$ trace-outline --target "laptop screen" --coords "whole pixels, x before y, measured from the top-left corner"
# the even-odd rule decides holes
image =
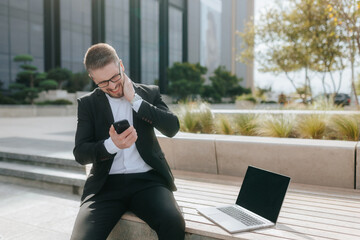
[[[249,166],[247,171],[242,185],[240,191],[236,204],[241,206],[265,218],[274,223],[276,223],[290,180],[290,178],[286,176],[281,175],[260,169],[250,166]]]

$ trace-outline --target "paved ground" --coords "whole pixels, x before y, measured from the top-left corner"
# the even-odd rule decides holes
[[[79,207],[79,201],[80,197],[74,195],[59,193],[0,182],[0,240],[69,240],[75,218]],[[41,155],[46,156],[61,157],[73,159],[72,152],[76,122],[76,117],[38,117],[34,118],[0,118],[0,151]]]

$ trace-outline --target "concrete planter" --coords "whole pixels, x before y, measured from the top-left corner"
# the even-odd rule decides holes
[[[77,105],[46,105],[42,106],[32,105],[0,105],[0,117],[28,117],[51,116],[76,116],[77,109]]]
[[[173,138],[167,138],[163,136],[158,136],[159,141],[172,169],[216,174],[243,177],[248,166],[251,165],[277,172],[291,177],[293,183],[298,183],[334,187],[347,188],[352,189],[356,187],[360,189],[360,169],[357,158],[360,153],[359,142],[326,140],[292,139],[261,137],[235,136],[180,133]]]

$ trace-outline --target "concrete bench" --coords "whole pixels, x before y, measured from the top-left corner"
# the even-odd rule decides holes
[[[287,194],[276,226],[274,227],[231,235],[225,231],[197,213],[196,208],[202,206],[216,206],[235,203],[240,187],[243,178],[208,174],[203,174],[188,172],[176,171],[175,169],[174,173],[178,190],[174,195],[184,215],[186,223],[186,239],[208,240],[217,239],[263,239],[267,240],[298,239],[319,239],[324,240],[329,239],[360,239],[360,231],[359,227],[360,221],[360,193],[356,190],[344,189],[304,185],[291,183],[290,187]],[[123,239],[130,240],[150,240],[157,239],[156,233],[149,228],[145,223],[131,213],[126,213],[113,230],[108,239],[109,240],[119,240]]]
[[[358,142],[284,138],[256,137],[201,134],[179,133],[173,138],[167,138],[158,134],[159,141],[171,168],[175,170],[198,172],[243,177],[246,171],[247,166],[251,165],[288,175],[292,177],[292,182],[306,184],[354,189],[355,187],[360,188],[360,168],[357,164],[357,152],[359,152]]]

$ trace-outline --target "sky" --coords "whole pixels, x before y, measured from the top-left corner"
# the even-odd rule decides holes
[[[272,91],[279,93],[283,93],[287,94],[295,92],[294,88],[286,77],[285,74],[275,75],[271,73],[262,73],[258,71],[258,67],[255,62],[254,69],[254,84],[256,87],[267,88],[272,87]],[[275,0],[255,0],[255,25],[262,12],[266,11],[270,7],[275,5]],[[343,73],[342,78],[340,91],[338,92],[350,93],[351,89],[351,73],[350,69],[346,69]],[[314,96],[323,92],[323,86],[320,79],[321,76],[318,74],[316,75],[312,74],[311,79],[311,85]],[[304,82],[304,73],[302,72],[291,74],[291,77],[295,79],[299,86]],[[334,73],[336,85],[340,84],[339,83],[339,73]],[[360,72],[359,65],[355,70],[355,77],[357,77]],[[330,78],[326,78],[326,83],[328,86],[332,86]],[[286,4],[286,0],[282,0],[283,3]],[[333,89],[332,87],[329,89]]]

